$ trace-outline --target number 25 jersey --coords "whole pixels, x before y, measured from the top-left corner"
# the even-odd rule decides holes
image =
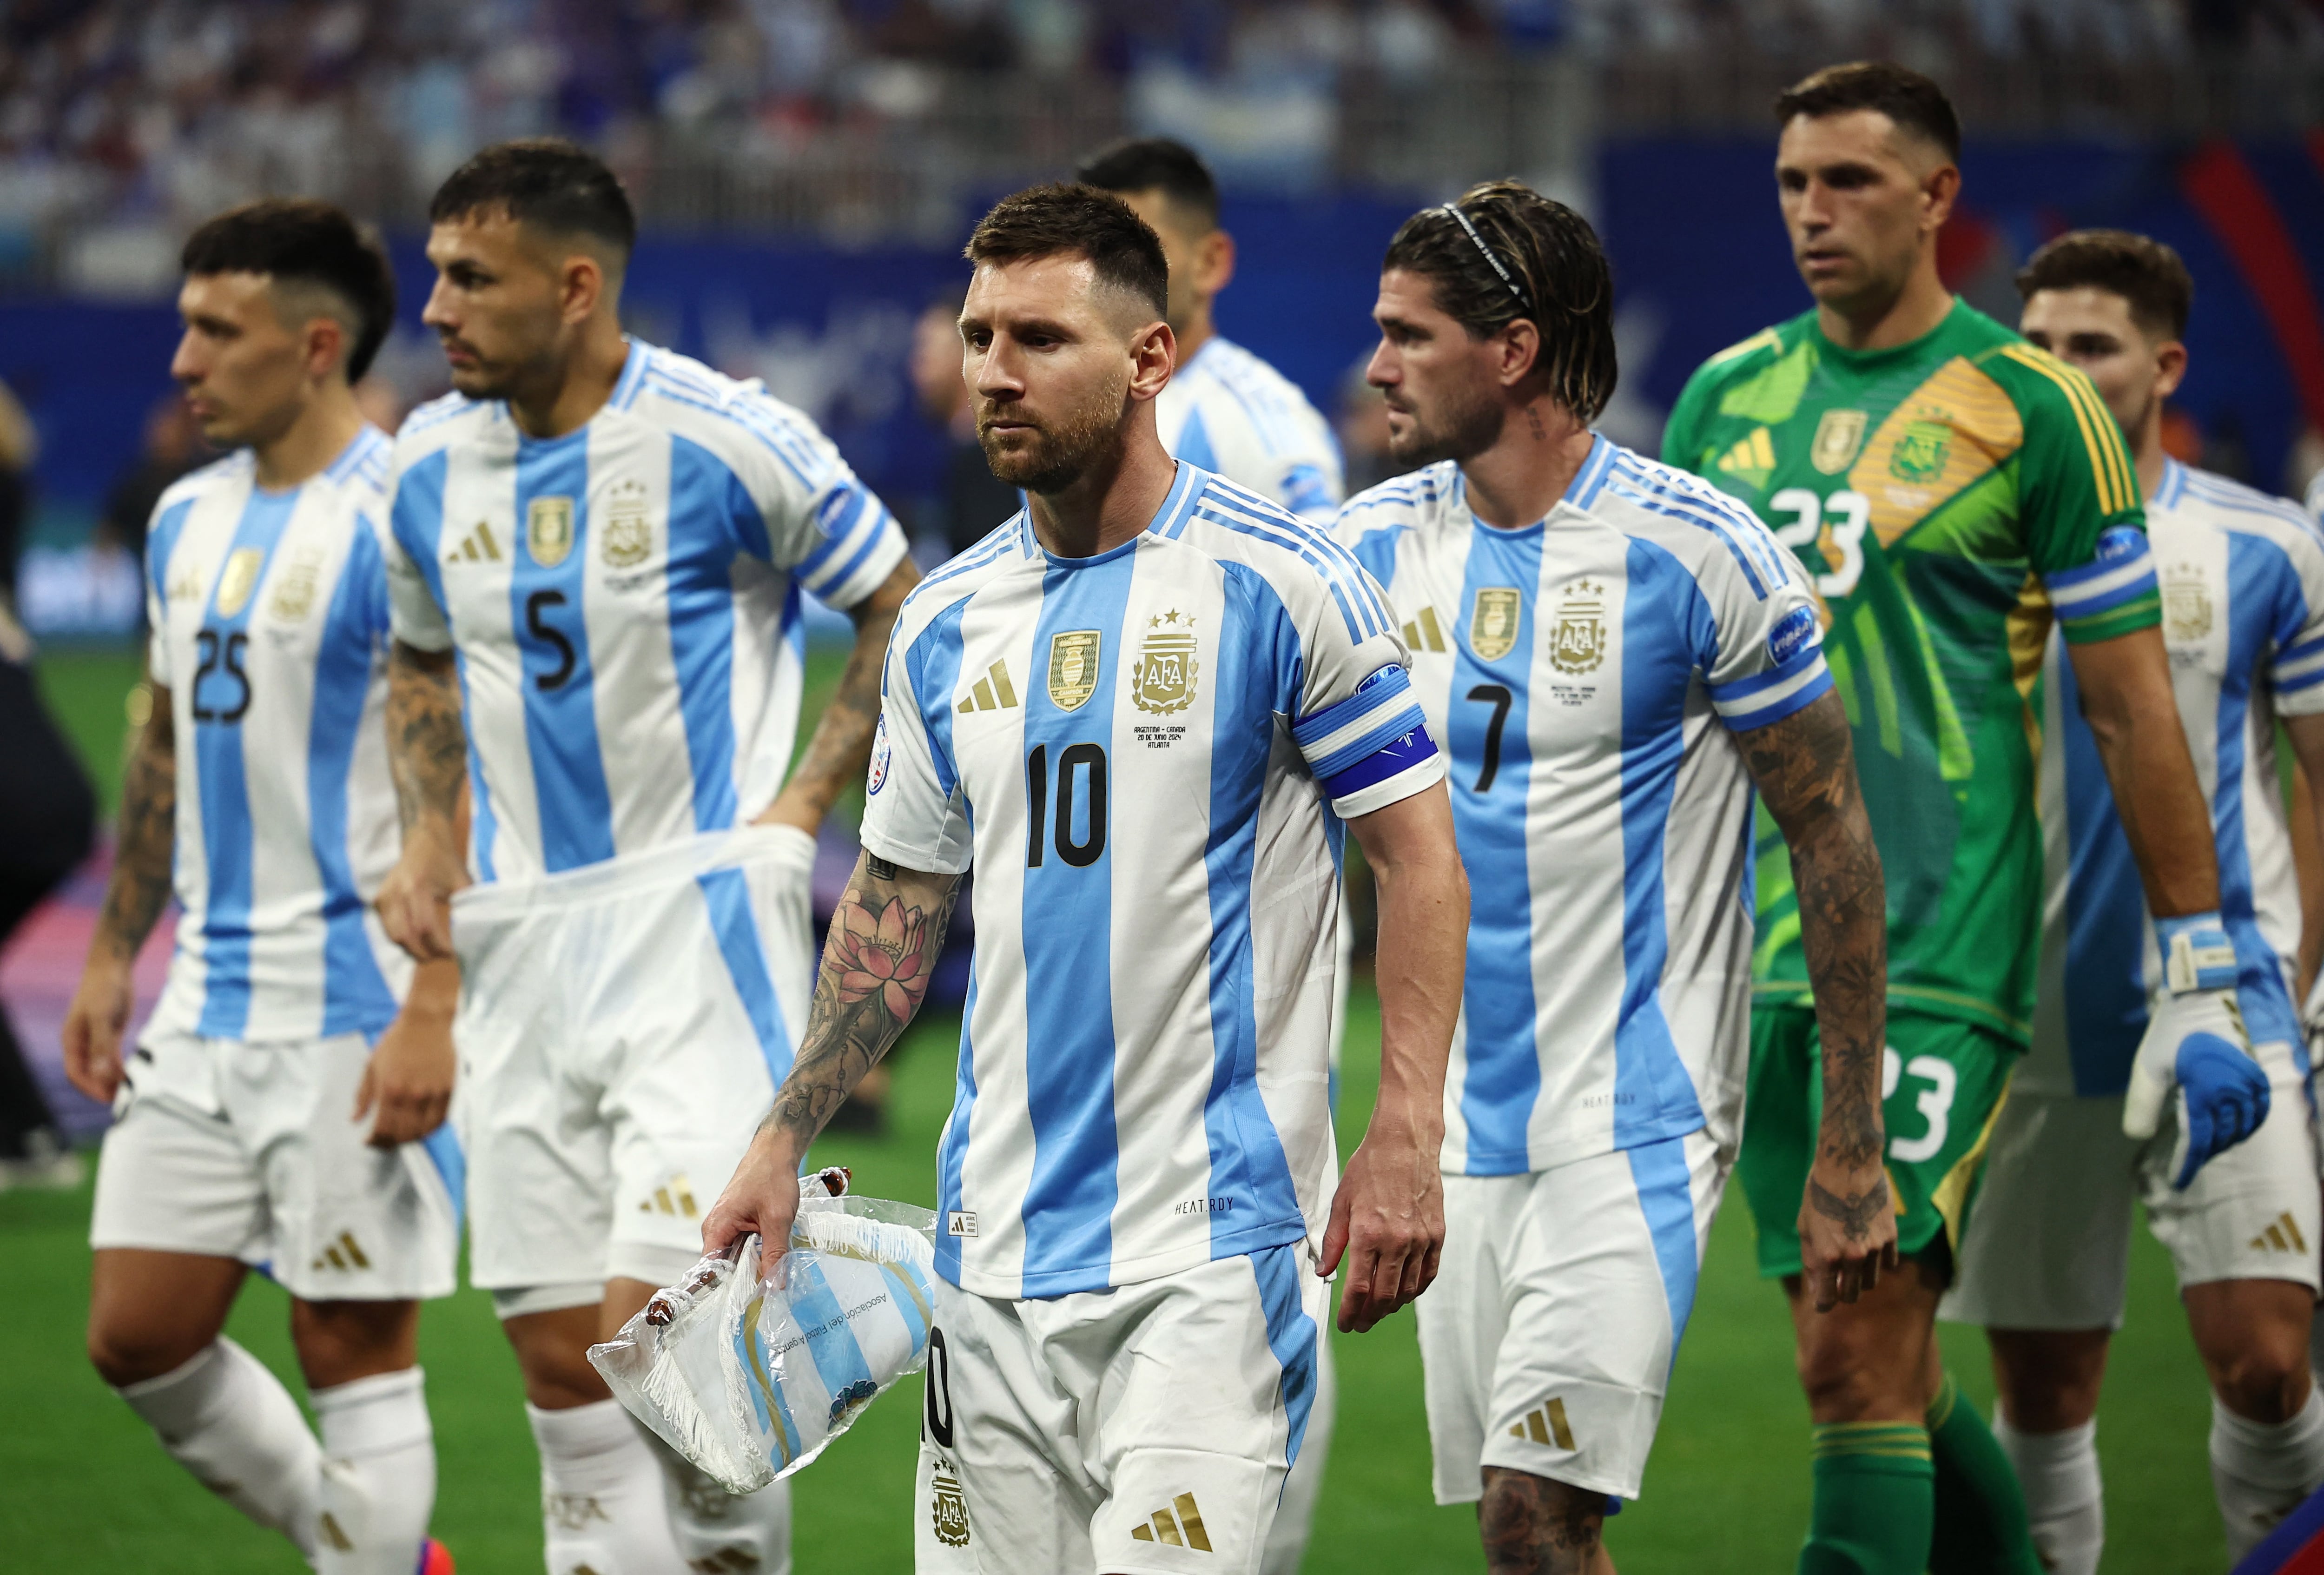
[[[1131,542],[1084,560],[1048,555],[1023,514],[914,589],[891,636],[861,837],[868,852],[913,870],[973,874],[976,943],[952,1114],[939,1148],[938,1271],[971,1293],[1009,1299],[1048,1297],[1136,1283],[1305,1237],[1332,1132],[1326,1088],[1338,900],[1338,824],[1427,789],[1444,769],[1410,690],[1394,622],[1370,578],[1322,532],[1184,461],[1155,519]],[[862,944],[901,950],[907,922],[899,910]]]
[[[1692,477],[1599,439],[1558,505],[1531,526],[1501,530],[1474,518],[1458,466],[1445,461],[1363,492],[1342,511],[1334,533],[1387,588],[1413,653],[1413,687],[1449,758],[1453,820],[1471,890],[1464,1001],[1446,1082],[1444,1171],[1481,1176],[1529,1172],[1711,1127],[1729,1143],[1738,1132],[1748,1046],[1752,783],[1730,733],[1764,727],[1793,714],[1831,689],[1803,576],[1749,512]]]
[[[1825,653],[1851,723],[1856,765],[1884,869],[1889,914],[1889,1006],[1970,1022],[2023,1045],[2033,1016],[2043,868],[2034,794],[2041,720],[2034,689],[2052,623],[2070,645],[2150,628],[2161,616],[2135,473],[2117,426],[2084,375],[1959,301],[1937,328],[1902,347],[1856,353],[1831,343],[1811,311],[1719,354],[1692,375],[1665,430],[1664,457],[1748,503],[1799,557],[1826,607]],[[1760,817],[1758,999],[1803,1001],[1810,996],[1795,895],[1781,840]]]

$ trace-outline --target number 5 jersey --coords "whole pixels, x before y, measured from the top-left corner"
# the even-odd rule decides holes
[[[2161,616],[2135,472],[2118,428],[2084,375],[1958,301],[1938,328],[1899,347],[1855,353],[1831,343],[1812,310],[1716,355],[1690,379],[1665,428],[1664,456],[1750,505],[1806,567],[1823,606],[1825,653],[1853,729],[1856,764],[1887,884],[1890,1008],[1964,1020],[2024,1045],[2033,1017],[2043,869],[2034,783],[2042,726],[2034,688],[2052,624],[2069,644],[2107,639],[2156,625]],[[1772,825],[1760,817],[1759,926],[1755,973],[1759,1002],[1807,1001],[1810,992],[1788,861]]]

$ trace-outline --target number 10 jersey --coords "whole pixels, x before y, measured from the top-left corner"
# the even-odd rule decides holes
[[[940,1146],[937,1267],[946,1279],[982,1297],[1046,1298],[1136,1283],[1303,1238],[1320,1200],[1299,1193],[1324,1172],[1340,825],[1430,787],[1443,771],[1405,672],[1406,653],[1379,588],[1344,550],[1277,506],[1182,461],[1172,490],[1148,528],[1126,545],[1082,560],[1048,555],[1022,514],[921,584],[906,602],[890,642],[862,835],[866,851],[916,871],[974,873],[975,952],[952,1114]],[[904,943],[908,921],[899,911],[867,944]]]

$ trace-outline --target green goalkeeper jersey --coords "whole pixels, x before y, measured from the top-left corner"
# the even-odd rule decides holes
[[[2033,1013],[2043,872],[2034,784],[2041,718],[2034,690],[2052,623],[2073,644],[2115,637],[2160,622],[2135,474],[2118,427],[2085,376],[1960,301],[1936,329],[1903,347],[1859,353],[1833,345],[1811,311],[1714,356],[1692,376],[1668,422],[1663,457],[1749,504],[1797,554],[1823,604],[1825,653],[1853,731],[1856,763],[1886,877],[1890,1007],[1964,1019],[2024,1043]],[[1785,845],[1763,811],[1758,830],[1756,998],[1804,1002],[1811,995]]]

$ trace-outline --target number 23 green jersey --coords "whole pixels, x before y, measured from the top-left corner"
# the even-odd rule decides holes
[[[2034,694],[2043,643],[2054,621],[2070,644],[2107,639],[2158,624],[2160,612],[2135,472],[2119,429],[2085,376],[1959,301],[1937,328],[1903,347],[1856,353],[1829,341],[1812,310],[1714,356],[1691,377],[1667,424],[1663,456],[1751,505],[1806,567],[1823,606],[1825,652],[1852,729],[1857,765],[1887,884],[1890,1005],[1973,1022],[2024,1043],[2032,1022],[2043,874],[2034,789],[2040,715]],[[1810,991],[1785,845],[1763,811],[1758,830],[1756,996],[1762,1002],[1807,999]]]

